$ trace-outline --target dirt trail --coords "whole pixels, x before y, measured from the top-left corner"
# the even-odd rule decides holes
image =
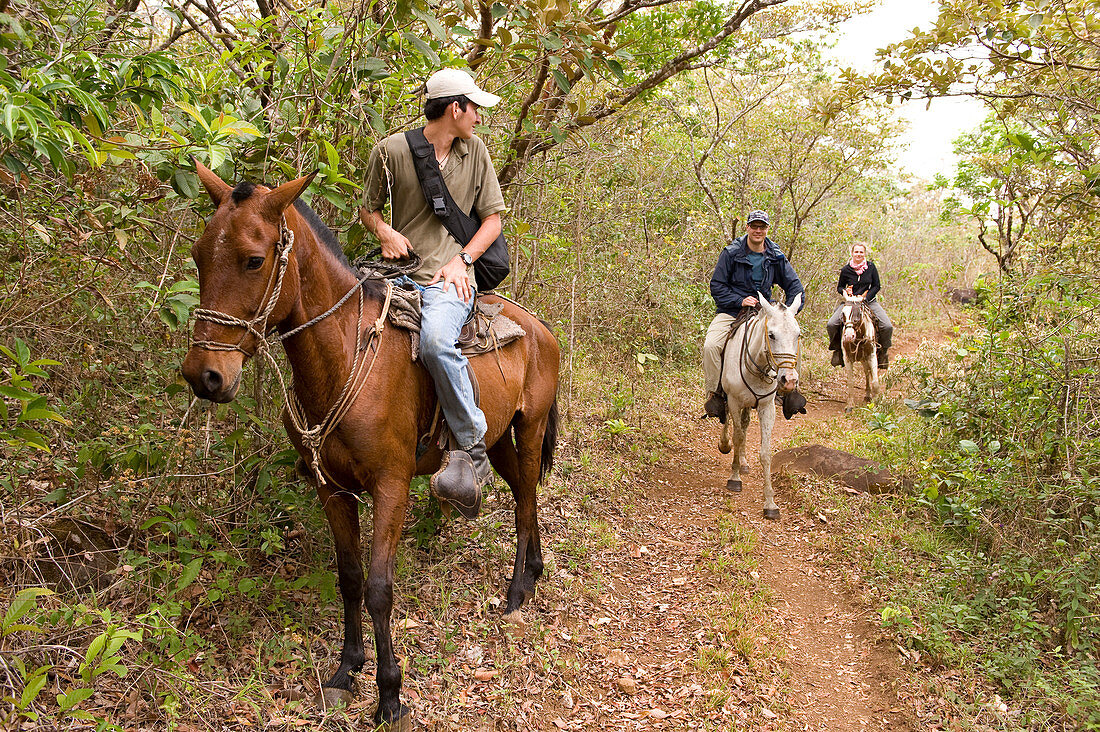
[[[589,711],[579,707],[540,728],[589,729],[594,722],[606,729],[744,728],[852,732],[916,729],[909,704],[899,700],[896,685],[901,675],[896,649],[883,639],[874,613],[849,589],[852,584],[815,549],[815,534],[830,529],[819,517],[809,516],[788,492],[776,491],[782,519],[764,521],[761,476],[758,465],[759,428],[755,416],[748,437],[751,469],[744,477],[744,492],[735,495],[724,490],[730,459],[717,453],[718,424],[711,420],[686,424],[670,457],[645,477],[636,506],[616,529],[629,550],[606,554],[612,588],[601,596],[598,607],[579,611],[615,620],[606,631],[589,621],[585,673],[575,680],[580,696],[591,699]],[[756,538],[751,556],[758,564],[738,590],[707,569],[715,544],[714,527],[730,514],[741,531]],[[809,413],[788,421],[777,419],[772,451],[787,448],[792,432],[808,423],[847,419],[842,409],[846,388],[842,371],[836,369],[811,397]],[[751,594],[758,590],[766,599],[766,614],[778,631],[765,638],[750,619],[740,637],[721,616],[735,593]],[[714,658],[727,665],[720,675],[730,681],[727,696],[704,690],[700,684]],[[915,344],[900,344],[899,352],[912,351]],[[730,564],[751,566],[751,562],[734,561]],[[700,406],[682,405],[689,413]]]
[[[765,521],[757,455],[760,431],[755,417],[749,430],[750,464],[741,494],[725,490],[730,458],[717,452],[719,424],[699,419],[701,399],[674,387],[658,429],[672,442],[663,459],[622,490],[597,490],[585,496],[567,492],[548,495],[540,510],[546,538],[547,573],[528,612],[531,625],[500,629],[474,598],[457,608],[428,592],[419,607],[442,606],[441,616],[417,612],[400,651],[411,658],[413,644],[425,659],[440,654],[457,659],[445,672],[409,673],[404,687],[426,730],[491,732],[577,730],[746,730],[858,732],[919,729],[895,647],[884,639],[874,609],[863,604],[844,564],[823,553],[825,533],[835,528],[807,510],[796,492],[776,490],[781,520]],[[809,388],[809,414],[777,421],[772,451],[788,447],[794,431],[804,427],[826,434],[845,423],[843,373],[835,369]],[[479,548],[464,562],[451,562],[445,581],[497,585],[498,562]],[[486,513],[510,522],[511,505],[493,493]],[[915,351],[916,341],[896,345],[895,354]],[[454,628],[442,646],[438,628]],[[501,556],[510,556],[511,545],[504,541]]]
[[[778,490],[776,500],[782,512],[779,522],[764,521],[761,476],[754,454],[750,472],[744,477],[745,491],[734,499],[739,519],[758,533],[759,580],[771,589],[773,620],[779,627],[785,650],[789,713],[795,729],[846,731],[913,729],[893,687],[899,671],[896,651],[889,645],[881,644],[873,610],[868,609],[849,593],[847,581],[835,570],[827,568],[813,542],[814,533],[828,530],[819,519],[807,516],[788,494]],[[728,459],[718,454],[709,432],[691,447],[699,472],[678,481],[687,492],[712,490],[723,485],[729,472]],[[775,452],[784,448],[799,420],[844,419],[843,406],[838,400],[811,401],[809,414],[788,422],[779,418],[772,441]],[[755,421],[748,436],[754,451],[759,447],[759,431]]]

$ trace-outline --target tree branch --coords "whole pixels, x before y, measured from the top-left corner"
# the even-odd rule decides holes
[[[734,15],[729,18],[718,33],[707,41],[681,54],[630,88],[622,90],[615,99],[592,110],[589,115],[578,119],[562,128],[567,134],[582,129],[617,113],[644,93],[657,87],[669,79],[688,69],[695,60],[712,50],[739,31],[746,20],[764,9],[782,4],[789,0],[744,0]],[[514,137],[511,146],[511,161],[502,168],[498,177],[502,186],[507,187],[532,155],[551,149],[559,143],[552,138],[536,132]],[[626,0],[620,10],[629,6],[635,9],[643,5]]]

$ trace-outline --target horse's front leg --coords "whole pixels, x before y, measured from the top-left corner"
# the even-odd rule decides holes
[[[848,388],[848,397],[845,412],[849,412],[853,411],[855,407],[856,373],[856,361],[854,352],[850,353],[846,350],[844,356]]]
[[[389,476],[379,479],[374,495],[373,538],[366,587],[366,604],[372,620],[376,649],[376,680],[379,698],[374,720],[376,724],[401,726],[412,712],[400,702],[402,673],[394,652],[391,630],[394,576],[397,547],[407,509],[410,475],[403,478]]]
[[[741,477],[744,459],[744,447],[748,418],[751,414],[749,410],[739,408],[730,403],[728,410],[727,425],[732,431],[732,437],[733,457],[731,471],[731,475],[726,484],[727,489],[734,492],[741,492],[743,487]]]
[[[775,402],[774,397],[765,403],[761,403],[758,409],[761,431],[760,462],[763,474],[764,492],[764,503],[763,514],[766,519],[776,520],[780,519],[780,511],[774,500],[771,478],[771,440],[775,417]]]
[[[333,534],[336,552],[339,586],[344,608],[344,638],[339,667],[333,676],[322,686],[321,701],[326,707],[341,701],[350,703],[354,682],[351,674],[360,670],[365,660],[362,630],[363,572],[360,554],[359,502],[355,496],[326,484],[316,489]]]
[[[880,386],[877,362],[877,347],[871,349],[870,357],[864,363],[866,379],[865,401],[869,402],[878,396],[880,390]]]

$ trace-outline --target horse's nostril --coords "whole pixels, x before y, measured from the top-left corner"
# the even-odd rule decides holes
[[[209,393],[216,393],[221,389],[223,382],[220,372],[213,370],[205,370],[202,375],[202,379],[203,385]]]

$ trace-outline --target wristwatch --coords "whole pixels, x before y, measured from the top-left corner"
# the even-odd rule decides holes
[[[466,266],[472,265],[473,261],[472,257],[465,251],[460,251],[458,255],[461,260],[463,261]]]

